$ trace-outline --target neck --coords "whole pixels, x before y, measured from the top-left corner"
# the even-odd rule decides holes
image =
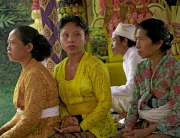
[[[125,55],[129,48],[127,44],[126,46],[125,44],[124,49],[123,48],[120,54],[123,56]]]
[[[150,58],[151,64],[151,69],[154,71],[158,64],[161,59],[164,55],[162,52],[158,52],[158,53],[154,55],[154,56]]]
[[[70,65],[74,65],[80,62],[81,59],[84,53],[84,52],[80,53],[79,53],[75,55],[68,55],[68,63],[66,64]]]
[[[32,59],[31,55],[30,57],[28,57],[22,61],[20,63],[23,69],[26,68],[26,67]]]

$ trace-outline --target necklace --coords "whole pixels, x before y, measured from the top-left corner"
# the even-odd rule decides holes
[[[74,66],[67,71],[71,72],[71,70],[72,70],[77,66],[79,62],[74,65],[76,66]]]

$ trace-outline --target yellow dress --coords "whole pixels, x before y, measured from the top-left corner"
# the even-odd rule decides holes
[[[25,111],[23,113],[21,117],[17,112],[15,115],[12,119],[12,120],[5,124],[2,128],[6,130],[4,134],[0,136],[0,138],[46,138],[54,134],[56,132],[53,128],[54,126],[59,127],[59,124],[60,120],[59,116],[45,118],[41,119],[42,111],[43,109],[50,108],[55,106],[59,104],[58,92],[57,88],[57,84],[55,80],[48,70],[39,62],[38,62],[34,59],[32,59],[25,69],[22,72],[15,88],[13,100],[15,107]]]
[[[55,67],[54,76],[58,84],[58,86],[60,97],[63,102],[60,105],[60,115],[62,119],[66,115],[82,115],[83,121],[79,124],[84,131],[88,130],[94,134],[98,138],[107,138],[112,136],[116,132],[116,128],[111,115],[109,111],[112,105],[112,101],[110,89],[110,84],[109,73],[107,67],[100,60],[85,52],[80,62],[74,79],[69,81],[65,80],[65,69],[68,59],[68,58],[65,59]]]

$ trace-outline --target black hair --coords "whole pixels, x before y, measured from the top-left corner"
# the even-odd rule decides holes
[[[60,19],[59,23],[58,24],[58,32],[60,35],[61,30],[66,24],[70,22],[74,23],[77,27],[81,27],[83,30],[85,34],[85,36],[88,35],[89,31],[87,23],[86,23],[82,17],[74,15],[75,14],[69,14]]]
[[[47,58],[51,55],[52,49],[52,47],[49,42],[43,35],[39,34],[39,32],[35,29],[33,27],[27,26],[21,26],[19,27],[14,29],[18,34],[18,38],[22,41],[24,45],[28,45],[26,44],[31,43],[33,46],[33,48],[31,52],[33,58],[34,58],[38,61],[42,61],[46,58]]]
[[[136,42],[133,41],[127,38],[128,42],[127,40],[128,46],[129,47],[133,47],[134,46],[135,48]],[[121,42],[127,37],[120,36],[119,35],[120,41]]]
[[[147,36],[151,39],[153,44],[157,43],[158,41],[163,40],[163,43],[161,47],[160,48],[163,53],[167,53],[165,52],[171,48],[171,43],[173,39],[174,38],[172,34],[170,34],[170,32],[167,26],[162,20],[151,18],[143,20],[137,27],[136,29],[136,33],[138,29],[143,29],[147,31]]]

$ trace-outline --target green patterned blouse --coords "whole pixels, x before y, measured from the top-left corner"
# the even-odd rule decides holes
[[[151,64],[149,59],[147,59],[138,64],[135,72],[134,79],[134,83],[131,93],[132,91],[132,97],[130,102],[131,104],[128,111],[128,115],[126,121],[126,123],[131,125],[134,126],[137,121],[139,116],[138,114],[138,110],[149,110],[153,108],[157,108],[164,105],[168,102],[170,102],[170,105],[172,109],[172,112],[157,122],[157,128],[160,130],[156,133],[165,134],[167,134],[173,136],[180,137],[180,62],[176,60],[176,59],[169,55],[164,55],[162,59],[159,62],[156,68],[156,71],[152,75],[151,68]]]

